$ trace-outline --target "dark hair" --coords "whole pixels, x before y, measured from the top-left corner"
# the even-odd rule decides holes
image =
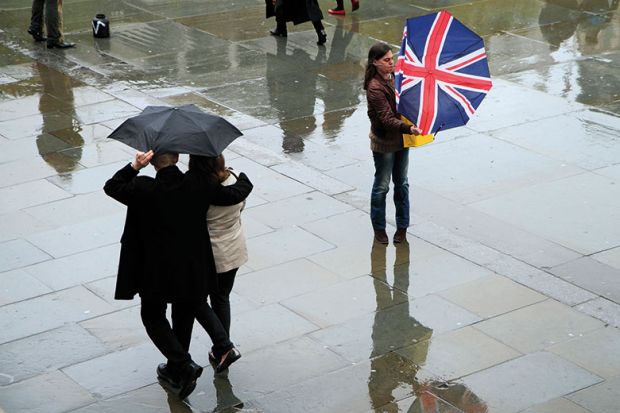
[[[369,50],[368,55],[367,66],[366,64],[364,83],[363,89],[367,90],[370,80],[378,73],[376,68],[374,62],[382,57],[392,49],[388,44],[383,42],[379,42],[374,44]]]
[[[206,174],[209,179],[216,183],[220,183],[226,179],[229,175],[228,169],[226,169],[224,156],[222,154],[216,157],[210,157],[198,155],[189,155],[189,162],[188,166],[190,170],[194,170]]]

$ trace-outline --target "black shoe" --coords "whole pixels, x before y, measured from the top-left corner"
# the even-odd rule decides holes
[[[237,349],[233,347],[228,353],[226,353],[224,360],[219,363],[216,368],[216,373],[220,373],[226,370],[230,365],[242,357],[240,353]]]
[[[40,42],[48,40],[47,39],[47,38],[43,36],[41,32],[34,31],[33,29],[28,29],[27,31],[33,38],[36,42]]]
[[[322,32],[317,32],[318,38],[317,45],[320,45],[318,46],[325,44],[327,40],[327,35],[325,31],[323,30],[320,31]]]
[[[57,48],[62,49],[66,49],[70,48],[75,47],[75,43],[59,42],[49,42],[48,40],[47,47],[48,49]]]
[[[287,31],[285,30],[280,30],[276,28],[269,31],[270,34],[277,37],[287,37]]]
[[[203,368],[191,360],[186,366],[184,366],[182,375],[179,383],[181,388],[178,394],[179,398],[183,400],[191,394],[194,390],[197,384],[197,380],[201,375],[203,371]]]
[[[180,382],[180,378],[171,371],[168,367],[166,363],[160,363],[157,368],[157,375],[159,383],[167,390],[176,395],[178,395],[181,389]]]
[[[209,352],[208,355],[209,361],[212,366],[214,369],[216,368],[218,364],[218,360],[217,359],[214,355],[213,352]]]

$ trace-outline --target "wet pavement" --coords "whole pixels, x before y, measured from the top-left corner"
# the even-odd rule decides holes
[[[266,35],[275,22],[264,19],[263,0],[216,1],[212,0],[66,0],[64,13],[66,38],[79,44],[74,50],[49,50],[26,34],[30,10],[23,0],[3,0],[0,11],[0,332],[0,412],[259,412],[617,413],[620,394],[620,77],[620,13],[617,0],[471,0],[363,1],[359,10],[344,17],[328,16],[332,1],[321,0],[328,36],[326,47],[318,47],[310,24],[289,27],[288,40]],[[245,132],[226,152],[229,165],[249,175],[256,185],[244,213],[250,259],[240,272],[233,293],[232,338],[244,356],[226,375],[214,376],[209,366],[186,404],[168,396],[156,381],[155,366],[163,360],[142,329],[137,301],[112,300],[125,209],[102,193],[103,182],[132,158],[134,150],[105,138],[116,126],[148,105],[180,105],[188,102],[227,118]],[[468,126],[439,133],[436,142],[411,152],[412,221],[406,245],[373,245],[368,209],[373,170],[362,81],[366,50],[378,39],[398,45],[404,19],[443,8],[484,37],[495,85]],[[190,352],[199,363],[208,366],[209,339],[197,326]],[[111,21],[111,39],[93,39],[89,24],[96,13],[105,13]]]

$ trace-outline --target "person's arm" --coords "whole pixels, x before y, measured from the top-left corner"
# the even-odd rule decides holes
[[[138,174],[141,169],[148,165],[149,162],[153,155],[152,151],[146,152],[148,153],[138,152],[133,161],[115,173],[114,176],[107,181],[104,186],[104,191],[107,195],[128,206],[136,192],[135,183],[134,179]]]
[[[383,127],[388,130],[395,130],[401,133],[412,134],[416,135],[420,133],[417,127],[408,125],[399,119],[392,110],[384,90],[382,88],[371,83],[368,88],[368,104],[374,108]]]
[[[213,191],[210,204],[221,206],[228,206],[237,204],[245,200],[252,190],[253,186],[248,177],[244,173],[240,173],[235,184],[227,186],[219,186],[218,190]]]

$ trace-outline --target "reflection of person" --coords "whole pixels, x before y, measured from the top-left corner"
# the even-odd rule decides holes
[[[196,320],[207,329],[211,324],[224,333],[223,345],[217,343],[214,339],[214,346],[209,355],[211,362],[216,365],[216,371],[220,372],[224,370],[241,356],[230,340],[230,327],[231,319],[230,296],[237,271],[248,259],[247,250],[243,228],[241,224],[241,212],[245,204],[245,200],[229,206],[210,206],[206,216],[217,275],[215,285],[209,294],[212,310],[206,301],[197,314]],[[236,183],[239,177],[230,170],[226,168],[224,156],[210,157],[190,155],[189,164],[189,169],[202,173],[216,185],[228,186]]]
[[[393,393],[399,388],[406,386],[414,390],[415,386],[416,363],[420,363],[425,360],[428,349],[428,340],[432,334],[432,330],[422,325],[409,314],[409,305],[397,299],[397,294],[406,293],[409,287],[409,257],[410,249],[407,241],[396,246],[396,254],[394,266],[394,283],[391,287],[387,282],[386,266],[386,246],[374,243],[371,254],[372,275],[375,289],[377,306],[372,331],[373,350],[371,354],[371,372],[368,382],[369,393],[374,409],[379,409],[383,412],[399,412],[398,406],[393,403],[396,399]],[[415,358],[415,363],[411,362],[407,368],[402,368],[403,374],[395,373],[393,364],[386,360],[385,356],[390,350],[404,347],[414,343],[419,343],[416,347],[418,353]],[[393,330],[398,328],[398,334]]]
[[[344,0],[336,0],[337,4],[335,8],[331,9],[328,9],[328,13],[332,14],[333,15],[345,15],[344,2]],[[356,11],[359,7],[359,0],[351,0],[352,10],[352,11]]]
[[[286,42],[277,42],[277,55],[267,53],[266,70],[266,80],[269,97],[270,106],[276,110],[283,132],[282,148],[285,153],[302,152],[305,146],[303,138],[313,132],[316,127],[316,120],[313,116],[315,108],[316,96],[316,83],[319,72],[304,70],[317,60],[322,58],[322,48],[318,53],[316,59],[312,60],[306,51],[298,48],[293,49],[292,54],[286,54]],[[281,69],[284,63],[291,63],[301,68],[294,72],[282,74]],[[282,123],[293,119],[295,121],[282,125]]]
[[[277,27],[269,32],[272,36],[287,37],[287,32],[286,23],[292,21],[295,25],[309,21],[311,21],[317,34],[318,39],[316,44],[323,45],[327,40],[327,35],[322,23],[323,15],[317,0],[265,0],[266,6],[266,18],[275,16]]]
[[[28,33],[32,35],[35,41],[47,41],[47,47],[64,49],[74,47],[75,43],[68,43],[64,41],[63,30],[62,5],[62,0],[32,0],[31,21]],[[47,39],[43,35],[43,17],[45,13],[45,24],[47,32]]]
[[[115,299],[132,299],[137,292],[141,298],[141,317],[147,333],[155,345],[166,358],[168,363],[158,365],[157,372],[161,384],[182,399],[188,396],[195,388],[197,378],[202,374],[202,367],[194,363],[188,351],[189,347],[194,316],[199,306],[206,301],[210,280],[215,272],[208,230],[205,218],[209,204],[233,205],[245,199],[253,187],[246,176],[242,174],[237,184],[226,187],[212,186],[204,177],[190,171],[184,174],[177,168],[178,154],[160,154],[156,156],[150,151],[146,153],[138,152],[133,162],[120,170],[105,184],[104,190],[108,195],[127,206],[127,216],[121,242],[121,253],[115,295]],[[156,178],[137,175],[150,161],[157,171]],[[166,317],[167,303],[172,303],[172,329]]]
[[[73,87],[71,78],[37,61],[35,65],[41,79],[42,91],[39,102],[39,110],[43,120],[41,132],[36,139],[38,151],[42,158],[60,174],[71,172],[77,168],[82,155],[82,148],[84,141],[80,133],[81,129],[79,124],[74,123],[75,113]],[[71,146],[72,150],[64,152],[49,152],[48,144],[50,136],[54,131],[63,131],[63,142]],[[63,110],[68,116],[58,116],[58,112],[55,110],[59,100],[67,107]],[[70,174],[61,176],[65,179],[70,179]]]
[[[340,80],[327,76],[325,79],[325,93],[323,94],[324,110],[323,116],[324,120],[323,125],[323,131],[328,132],[332,136],[337,135],[342,128],[343,122],[355,112],[359,103],[359,89],[344,83]],[[354,18],[352,30],[348,31],[343,29],[343,19],[338,19],[331,44],[327,61],[328,66],[342,65],[346,60],[346,50],[353,37],[358,20]],[[357,76],[359,72],[347,73],[340,70],[339,76],[348,78]],[[358,64],[355,69],[359,69]],[[344,108],[344,110],[337,110]]]
[[[233,393],[233,389],[231,383],[226,375],[216,375],[214,378],[213,383],[216,390],[216,396],[217,404],[212,413],[228,411],[236,411],[244,408],[244,403]]]
[[[414,125],[410,126],[401,120],[396,108],[393,71],[394,67],[393,55],[389,45],[385,43],[377,43],[369,49],[364,82],[368,105],[368,114],[371,124],[370,138],[375,168],[374,180],[371,195],[371,220],[377,241],[384,244],[388,243],[385,214],[386,204],[386,196],[389,190],[390,178],[394,184],[394,201],[396,209],[396,223],[397,229],[393,239],[394,243],[399,243],[405,241],[410,219],[409,203],[408,162],[409,149],[403,147],[402,133],[418,135],[421,131]]]

